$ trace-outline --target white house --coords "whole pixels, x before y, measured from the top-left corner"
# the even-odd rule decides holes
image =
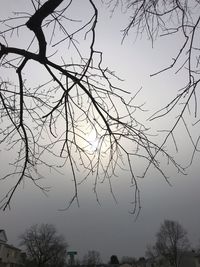
[[[22,254],[21,250],[11,245],[7,244],[7,238],[6,234],[4,230],[0,230],[0,267],[20,267],[23,265]]]

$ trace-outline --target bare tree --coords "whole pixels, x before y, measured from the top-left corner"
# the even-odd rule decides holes
[[[117,255],[112,255],[110,258],[109,264],[114,265],[119,265],[119,261]]]
[[[90,250],[92,251],[88,251],[88,252],[85,256],[84,254],[83,260],[83,264],[87,266],[93,267],[98,265],[102,263],[101,257],[99,252],[94,250]]]
[[[147,258],[153,260],[151,261],[155,261],[158,256],[158,253],[155,246],[149,245],[147,245],[145,254]]]
[[[187,233],[185,229],[179,223],[175,221],[165,220],[163,224],[162,223],[160,229],[157,234],[157,238],[155,248],[156,252],[157,250],[157,255],[161,255],[162,256],[169,261],[171,265],[176,267],[180,266],[181,260],[182,257],[189,247],[189,242],[187,237]]]
[[[143,106],[135,102],[136,94],[129,97],[129,93],[114,84],[122,81],[109,68],[103,66],[103,56],[101,51],[97,50],[95,41],[98,16],[98,10],[92,0],[87,1],[89,13],[86,17],[77,19],[71,18],[71,9],[77,9],[72,0],[29,0],[30,9],[22,12],[17,12],[1,21],[0,42],[0,67],[1,71],[0,94],[0,116],[1,120],[0,137],[1,149],[12,152],[15,156],[9,167],[9,172],[2,176],[1,180],[8,181],[14,176],[11,187],[5,192],[1,199],[1,208],[6,209],[10,204],[16,189],[26,180],[30,180],[45,193],[48,189],[39,183],[42,176],[40,169],[44,166],[50,169],[61,170],[66,165],[70,166],[74,184],[74,193],[69,205],[75,200],[79,203],[78,194],[78,185],[85,181],[90,176],[94,176],[94,190],[98,202],[97,184],[107,181],[114,198],[111,176],[117,175],[117,169],[128,169],[130,173],[130,183],[134,191],[133,204],[133,213],[140,210],[140,193],[138,185],[138,179],[145,176],[151,165],[168,181],[167,177],[160,165],[159,155],[164,156],[179,172],[183,172],[182,167],[166,152],[164,145],[167,139],[173,132],[180,120],[184,122],[184,114],[193,96],[195,101],[195,114],[197,115],[196,89],[199,81],[194,79],[194,72],[191,55],[194,50],[193,45],[193,39],[188,36],[191,30],[195,35],[198,24],[191,25],[189,16],[179,7],[170,9],[176,16],[181,15],[182,27],[177,29],[183,33],[187,41],[172,65],[176,64],[189,43],[191,48],[187,54],[187,61],[183,64],[189,64],[189,83],[167,107],[153,117],[161,117],[170,112],[172,108],[184,98],[186,100],[176,123],[168,133],[163,145],[157,144],[151,139],[149,129],[137,120],[137,112],[143,110]],[[132,26],[136,26],[139,33],[148,27],[154,16],[158,24],[152,22],[158,32],[163,17],[158,8],[158,1],[128,1],[129,4],[137,2],[133,20],[124,32],[126,34]],[[143,160],[143,169],[139,171],[134,167],[137,160]],[[35,78],[34,66],[38,69],[40,74]],[[198,139],[195,143],[190,135],[195,150],[197,150]],[[16,38],[21,41],[19,46],[15,45]],[[165,0],[161,6],[167,8]],[[85,173],[80,179],[78,173]],[[140,2],[144,4],[139,9]],[[149,9],[153,4],[154,10]],[[171,12],[162,11],[167,14]],[[170,1],[174,3],[180,1]]]
[[[120,264],[130,264],[132,266],[136,266],[136,262],[137,262],[136,258],[128,256],[123,256],[121,259]]]
[[[20,244],[25,247],[27,253],[28,259],[30,263],[34,263],[34,266],[43,267],[47,266],[50,267],[56,266],[59,267],[63,267],[65,263],[67,250],[67,244],[62,236],[57,234],[56,228],[52,225],[46,224],[36,225],[31,226],[28,230],[26,230],[24,234],[20,236],[21,243]]]

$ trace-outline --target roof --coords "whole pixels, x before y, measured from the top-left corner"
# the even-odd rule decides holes
[[[8,244],[4,244],[5,247],[16,251],[20,251],[22,250],[12,245]]]
[[[7,238],[5,230],[1,229],[0,230],[0,243],[6,243],[7,242]]]

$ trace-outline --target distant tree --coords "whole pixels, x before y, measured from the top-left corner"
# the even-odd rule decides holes
[[[198,244],[195,250],[198,251],[199,255],[200,253],[200,240],[199,238]]]
[[[186,231],[178,222],[169,220],[165,220],[161,225],[159,232],[157,234],[156,238],[157,238],[155,246],[155,250],[156,250],[158,255],[160,255],[170,262],[171,265],[176,267],[180,266],[181,258],[186,251],[188,250],[189,246],[189,242]]]
[[[54,226],[49,224],[43,224],[39,225],[33,225],[20,236],[20,241],[21,239],[20,245],[25,247],[25,250],[27,254],[27,260],[30,266],[39,267],[63,267],[65,264],[67,249],[68,246],[63,237],[63,236],[57,234],[57,232]]]
[[[121,259],[120,263],[122,264],[126,263],[132,265],[133,267],[136,263],[136,258],[128,256],[123,256]]]
[[[84,254],[83,260],[84,261],[82,261],[84,265],[89,266],[91,267],[96,266],[101,263],[102,263],[101,257],[99,252],[94,250],[90,250],[92,251],[88,251],[88,252],[85,256]]]
[[[145,267],[146,265],[146,259],[144,257],[140,257],[137,262],[139,266]]]
[[[112,265],[118,265],[119,263],[118,257],[116,255],[112,255],[110,258],[110,262],[108,262]]]
[[[146,250],[145,255],[146,253],[146,258],[151,259],[154,261],[157,257],[158,256],[158,252],[156,251],[156,247],[154,246],[148,245],[146,248]]]

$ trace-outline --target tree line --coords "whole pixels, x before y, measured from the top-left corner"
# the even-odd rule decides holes
[[[67,262],[68,248],[68,244],[63,236],[58,234],[56,228],[50,224],[43,224],[39,225],[35,224],[28,229],[20,236],[20,245],[23,246],[27,256],[26,261],[27,266],[40,267],[63,267]],[[156,241],[154,245],[147,246],[146,253],[146,258],[151,259],[161,258],[170,263],[170,266],[179,267],[184,253],[185,253],[192,249],[187,232],[179,222],[171,220],[165,220],[160,226],[160,228],[156,235]],[[82,265],[92,267],[99,265],[103,263],[100,253],[95,250],[91,250],[83,256],[82,262],[78,259],[72,264],[77,265]],[[130,264],[135,267],[138,261],[135,257],[129,256],[123,256],[120,261],[116,255],[111,255],[108,265],[117,265],[125,263]],[[139,261],[145,260],[142,256]],[[199,247],[196,251],[200,251]]]

